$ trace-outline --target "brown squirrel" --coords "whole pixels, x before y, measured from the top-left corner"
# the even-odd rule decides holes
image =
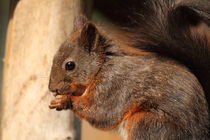
[[[142,10],[137,13],[142,16],[137,19],[138,23],[134,26],[127,28],[123,31],[112,33],[112,30],[104,29],[89,21],[85,17],[81,16],[77,17],[74,24],[74,29],[69,39],[63,43],[54,58],[50,78],[49,89],[55,93],[55,98],[51,103],[49,107],[56,110],[70,109],[81,118],[85,119],[93,126],[100,129],[107,130],[116,129],[125,140],[205,140],[209,139],[209,119],[210,73],[210,2],[206,0],[201,1],[195,0],[150,0],[142,1],[141,6]]]

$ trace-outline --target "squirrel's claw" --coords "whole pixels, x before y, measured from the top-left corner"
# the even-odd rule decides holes
[[[65,109],[70,109],[72,105],[71,106],[71,101],[69,96],[67,95],[57,95],[55,99],[51,101],[51,102],[49,106],[50,109],[56,109],[58,111]]]

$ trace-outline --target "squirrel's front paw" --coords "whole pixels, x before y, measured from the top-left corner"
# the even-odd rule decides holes
[[[71,99],[70,101],[70,96],[68,95],[57,95],[54,100],[52,100],[49,106],[50,109],[57,109],[55,110],[59,111],[66,109],[71,109],[72,108]]]

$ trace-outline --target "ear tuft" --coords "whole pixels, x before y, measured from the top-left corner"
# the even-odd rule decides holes
[[[73,27],[73,31],[81,30],[83,27],[88,21],[87,17],[86,17],[83,15],[78,15],[78,16],[74,18]]]

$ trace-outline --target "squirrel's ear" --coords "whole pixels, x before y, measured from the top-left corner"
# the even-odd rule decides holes
[[[83,15],[79,15],[75,17],[73,23],[73,31],[78,31],[82,29],[87,22],[88,21],[87,17],[86,17]]]
[[[90,52],[95,51],[101,51],[103,43],[105,42],[105,38],[100,34],[97,28],[94,24],[89,22],[90,23],[86,23],[83,28],[81,32],[80,41],[79,39],[81,46],[83,46],[84,47],[86,51]]]

